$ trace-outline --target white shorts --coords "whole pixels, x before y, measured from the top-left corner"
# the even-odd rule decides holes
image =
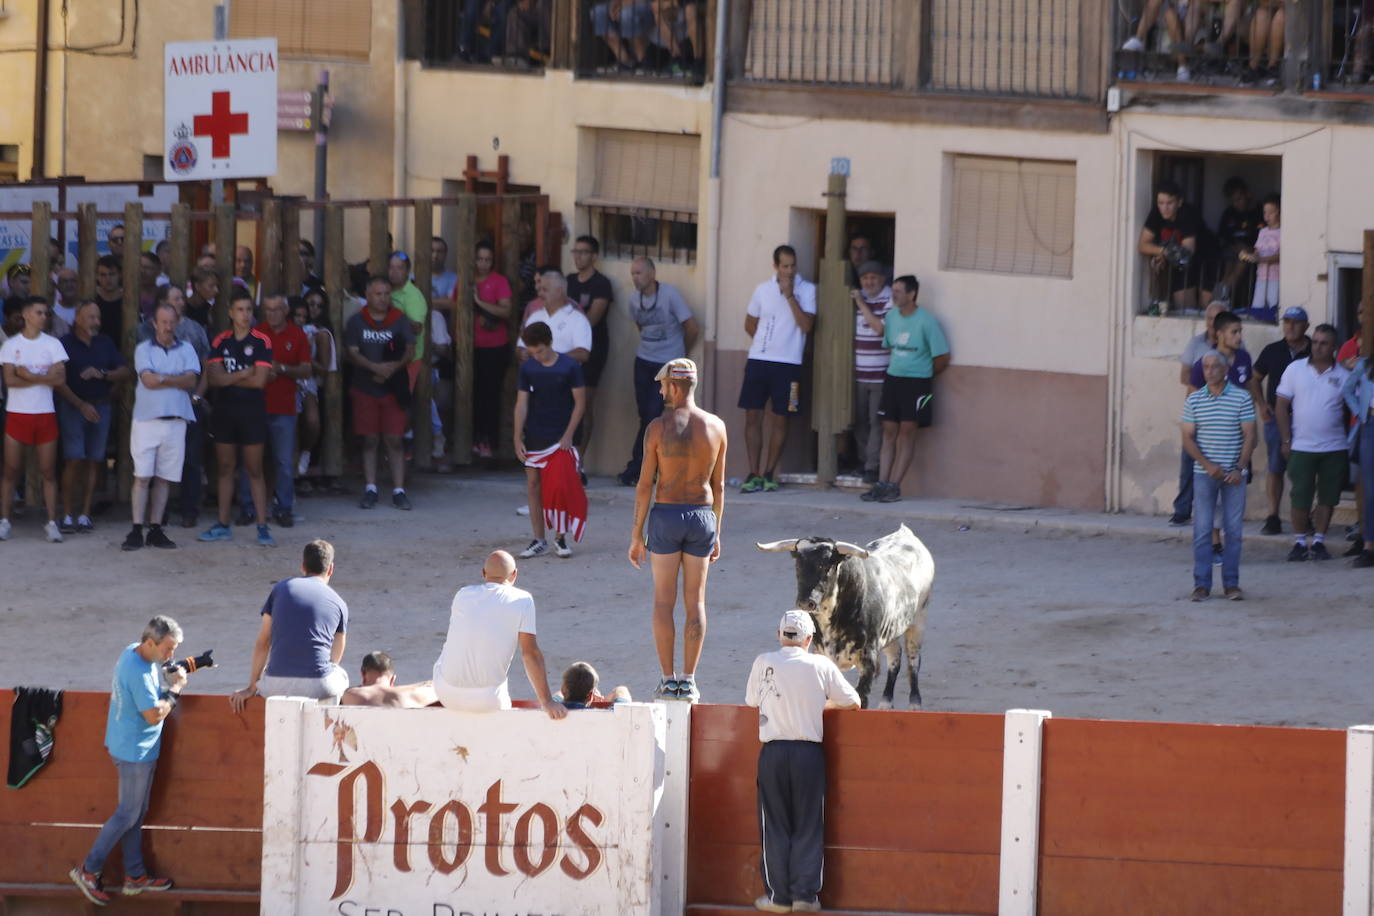
[[[349,679],[346,671],[338,665],[331,664],[329,672],[320,678],[286,677],[275,676],[265,673],[259,679],[258,692],[262,697],[277,696],[293,696],[317,699],[326,704],[336,703],[349,686]]]
[[[433,686],[437,697],[441,705],[446,708],[460,711],[486,713],[512,708],[506,681],[495,687],[457,687],[445,681],[436,662],[433,677]]]
[[[181,481],[185,445],[186,421],[182,419],[156,419],[140,420],[136,419],[131,423],[130,446],[134,467],[134,476],[138,478],[156,477],[172,482]]]

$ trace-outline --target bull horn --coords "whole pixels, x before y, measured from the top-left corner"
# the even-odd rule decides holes
[[[835,544],[836,550],[843,555],[857,557],[863,559],[869,558],[870,554],[868,550],[857,545],[848,542],[838,541]]]
[[[761,550],[770,552],[789,551],[795,551],[798,543],[800,539],[794,538],[767,543],[756,543],[756,547]]]

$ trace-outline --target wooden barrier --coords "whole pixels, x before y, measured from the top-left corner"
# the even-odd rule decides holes
[[[145,858],[151,872],[172,876],[177,889],[152,901],[141,898],[131,905],[119,899],[109,912],[165,912],[185,901],[196,901],[195,913],[256,914],[260,875],[263,780],[263,701],[252,701],[243,715],[232,714],[225,696],[187,694],[166,724],[144,835]],[[22,789],[0,791],[0,835],[6,838],[0,861],[0,910],[11,916],[33,912],[54,912],[51,897],[66,897],[79,907],[61,912],[86,912],[85,904],[66,873],[83,859],[118,799],[117,773],[103,747],[109,696],[104,693],[66,692],[50,761]],[[0,690],[0,735],[8,737],[14,692]],[[117,846],[104,871],[105,886],[120,887],[122,870]]]

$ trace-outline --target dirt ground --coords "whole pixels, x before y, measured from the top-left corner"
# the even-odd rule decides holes
[[[928,710],[997,712],[1016,707],[1044,708],[1059,716],[1345,727],[1374,720],[1374,614],[1369,597],[1374,575],[1337,561],[1321,565],[1284,563],[1287,540],[1249,538],[1241,571],[1248,601],[1191,603],[1189,548],[1160,525],[1161,538],[1016,530],[1000,525],[927,520],[923,502],[869,507],[850,494],[797,488],[727,499],[723,556],[712,572],[708,592],[708,635],[698,683],[707,702],[739,703],[754,654],[775,647],[773,627],[796,593],[790,557],[757,552],[753,541],[818,534],[864,543],[907,521],[936,558],[936,577],[922,672],[922,689]],[[522,549],[529,537],[528,521],[513,511],[523,500],[523,481],[515,475],[491,473],[420,478],[411,488],[415,511],[359,510],[351,497],[305,499],[297,508],[306,518],[290,530],[277,529],[278,549],[258,548],[245,528],[230,543],[196,544],[193,531],[171,529],[178,551],[119,551],[127,526],[111,509],[94,533],[47,545],[32,510],[3,545],[3,667],[10,684],[107,691],[113,659],[155,612],[171,613],[185,628],[187,655],[212,647],[221,667],[193,675],[192,692],[229,693],[246,682],[260,605],[274,581],[298,572],[300,546],[313,537],[329,538],[339,550],[334,584],[351,606],[345,666],[354,677],[363,653],[382,648],[396,656],[403,680],[425,680],[442,644],[454,589],[478,581],[481,562],[491,548]],[[536,596],[540,639],[553,681],[565,665],[581,658],[596,664],[607,684],[625,683],[645,697],[658,679],[649,622],[651,574],[631,568],[625,557],[634,492],[594,479],[589,533],[569,561],[548,557],[522,562],[519,584]],[[513,696],[532,696],[516,662],[510,681]]]

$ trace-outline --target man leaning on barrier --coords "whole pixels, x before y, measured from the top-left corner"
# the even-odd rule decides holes
[[[101,887],[101,871],[116,843],[121,846],[124,874],[123,895],[135,895],[147,891],[168,891],[174,884],[169,878],[149,876],[142,857],[141,829],[149,804],[152,781],[158,758],[164,720],[175,709],[188,676],[184,667],[158,671],[171,658],[183,638],[180,626],[170,617],[156,616],[145,626],[140,640],[122,650],[115,667],[104,743],[118,771],[118,807],[102,828],[84,862],[68,873],[87,900],[102,907],[112,900],[112,894]]]

